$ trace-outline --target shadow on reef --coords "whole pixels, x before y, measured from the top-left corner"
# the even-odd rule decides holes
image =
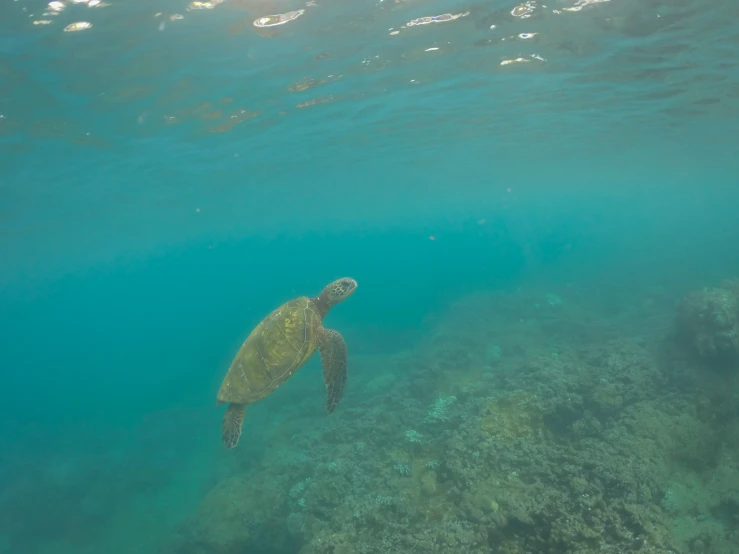
[[[262,453],[262,464],[218,483],[167,550],[167,554],[372,554],[376,553],[623,554],[735,554],[739,536],[739,419],[736,374],[708,375],[682,347],[723,343],[700,338],[718,327],[686,323],[702,301],[691,295],[681,305],[676,325],[668,302],[651,299],[606,317],[579,308],[576,290],[553,294],[473,295],[455,304],[414,351],[386,358],[352,359],[353,366],[370,363],[384,371],[357,372],[347,397],[335,416],[301,422],[300,407],[293,413],[294,433],[276,449]],[[663,341],[675,324],[682,342]]]

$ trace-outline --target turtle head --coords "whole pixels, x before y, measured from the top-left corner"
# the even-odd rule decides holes
[[[327,300],[329,306],[332,306],[342,302],[354,293],[357,287],[357,282],[351,278],[345,277],[335,281],[326,286],[322,294]]]

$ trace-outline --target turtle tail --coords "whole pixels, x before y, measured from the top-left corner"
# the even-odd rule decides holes
[[[241,433],[246,404],[230,403],[227,408],[224,417],[222,425],[222,439],[226,447],[230,449],[237,446]]]

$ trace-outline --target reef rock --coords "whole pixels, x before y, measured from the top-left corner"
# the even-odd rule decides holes
[[[739,361],[739,280],[723,282],[719,287],[705,289],[688,294],[679,304],[676,322],[677,335],[681,343],[692,353],[707,360],[717,362],[728,362]]]

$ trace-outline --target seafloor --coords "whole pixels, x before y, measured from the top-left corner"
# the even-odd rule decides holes
[[[616,308],[617,299],[595,306],[580,301],[575,290],[472,295],[458,301],[411,351],[391,356],[353,357],[355,379],[341,409],[332,416],[304,420],[300,412],[313,413],[320,399],[304,396],[290,416],[258,432],[274,435],[271,449],[263,442],[250,456],[260,459],[218,482],[167,552],[179,554],[292,553],[311,554],[432,553],[716,553],[739,552],[739,374],[698,356],[687,335],[704,331],[706,312],[723,308],[700,295],[692,312],[689,299],[680,304],[656,287],[634,305]],[[679,327],[686,315],[695,314],[695,327]]]
[[[652,286],[636,296],[581,291],[571,286],[469,295],[424,323],[424,331],[408,350],[391,354],[359,349],[357,332],[347,331],[347,341],[353,346],[347,391],[336,413],[325,415],[320,369],[310,365],[272,396],[247,410],[241,444],[235,451],[215,450],[213,460],[200,465],[210,475],[199,491],[198,508],[167,532],[159,551],[165,554],[278,554],[463,553],[538,554],[646,553],[737,554],[739,546],[739,284],[726,283],[685,296]],[[1,521],[6,534],[26,551],[32,534],[84,543],[90,528],[104,529],[126,495],[171,481],[172,468],[196,451],[181,448],[162,460],[158,436],[175,428],[152,429],[148,436],[160,462],[153,468],[145,455],[116,466],[87,464],[78,491],[47,477],[45,498],[22,483],[4,494],[14,519]],[[157,514],[171,514],[177,507],[163,499],[159,508],[142,502],[150,530],[168,526]],[[177,416],[177,433],[219,432],[209,414],[206,432],[196,416]],[[66,504],[64,511],[34,501],[49,497]],[[93,466],[99,477],[89,479]]]

